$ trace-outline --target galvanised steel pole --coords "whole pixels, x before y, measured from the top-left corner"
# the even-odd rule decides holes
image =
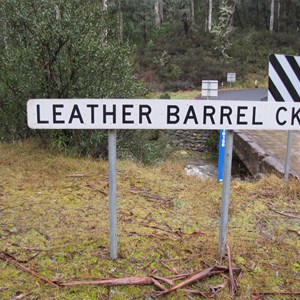
[[[284,180],[287,184],[289,177],[290,166],[291,158],[292,140],[292,131],[290,130],[288,130],[287,148],[286,154],[285,167]]]
[[[108,133],[109,167],[109,198],[110,220],[110,256],[113,260],[117,259],[117,187],[116,183],[117,181],[117,175],[116,177],[117,170],[116,166],[117,158],[116,143],[116,139],[117,135],[116,130],[109,130]]]

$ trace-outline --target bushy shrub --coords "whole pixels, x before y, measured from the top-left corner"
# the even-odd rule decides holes
[[[24,0],[3,0],[0,5],[0,14],[5,21],[4,31],[0,31],[0,118],[1,122],[0,135],[2,140],[17,140],[26,138],[30,136],[39,136],[45,145],[76,154],[107,157],[107,132],[102,130],[58,130],[52,131],[30,130],[26,124],[26,103],[28,99],[35,98],[133,98],[143,95],[144,89],[134,75],[131,61],[132,50],[128,43],[119,43],[117,34],[115,20],[106,12],[102,11],[98,1],[67,0],[56,4],[52,1],[30,1],[30,5]],[[119,148],[124,150],[122,156],[126,152],[147,162],[156,154],[155,145],[146,142],[148,135],[141,133],[130,133],[131,141],[129,150],[127,137],[128,133],[121,131],[119,135]]]

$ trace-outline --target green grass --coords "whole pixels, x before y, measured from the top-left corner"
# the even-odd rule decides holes
[[[161,95],[166,93],[170,95],[171,99],[194,99],[201,94],[200,88],[199,90],[189,90],[185,91],[169,92],[152,92],[147,95],[146,94],[146,98],[157,99],[159,99]]]
[[[118,161],[118,260],[110,260],[109,248],[108,162],[99,160],[78,159],[56,155],[42,149],[33,141],[20,144],[0,144],[0,237],[0,251],[7,253],[22,262],[26,266],[51,280],[55,278],[64,281],[114,277],[147,276],[153,272],[160,276],[175,275],[167,266],[181,273],[204,269],[208,265],[213,266],[219,260],[218,253],[219,215],[222,189],[215,179],[205,181],[186,176],[181,161],[168,161],[156,167],[149,167],[129,161]],[[256,182],[233,181],[231,187],[231,197],[227,240],[232,252],[233,265],[242,268],[244,274],[238,281],[239,288],[238,299],[251,299],[253,292],[278,291],[299,291],[300,269],[300,244],[299,237],[300,219],[285,217],[268,208],[300,216],[300,189],[298,181],[291,180],[286,186],[281,179],[271,176]],[[157,290],[152,286],[136,286],[108,287],[86,286],[63,288],[52,287],[29,274],[0,260],[0,299],[12,299],[16,293],[32,293],[25,299],[153,299]],[[227,277],[215,276],[194,284],[190,287],[206,292],[213,286],[227,282]],[[188,299],[185,291],[177,291],[160,299]],[[231,299],[227,288],[216,295],[216,299]],[[271,299],[297,299],[286,296],[272,296]],[[200,231],[207,234],[192,234]]]

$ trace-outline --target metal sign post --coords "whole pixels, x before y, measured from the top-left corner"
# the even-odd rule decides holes
[[[110,220],[110,256],[112,260],[117,259],[117,196],[116,181],[117,183],[116,174],[116,163],[117,159],[116,150],[116,130],[108,130],[108,138],[109,160],[109,198]]]
[[[286,156],[285,167],[284,180],[287,184],[289,177],[290,165],[291,159],[292,141],[292,132],[293,131],[289,130],[288,131],[287,147]]]
[[[219,246],[218,248],[221,259],[225,257],[226,239],[226,235],[228,219],[229,204],[230,196],[231,169],[232,163],[233,138],[233,130],[227,130],[226,133],[225,157],[224,176],[223,180],[222,201],[219,236]]]

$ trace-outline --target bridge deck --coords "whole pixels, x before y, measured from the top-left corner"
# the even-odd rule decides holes
[[[260,173],[276,173],[280,175],[284,174],[284,169],[286,157],[287,141],[287,131],[235,131],[235,140],[234,149],[237,154],[245,164],[253,175]],[[290,175],[300,179],[300,131],[293,131],[292,138],[293,141],[292,146],[292,154],[290,168]]]

